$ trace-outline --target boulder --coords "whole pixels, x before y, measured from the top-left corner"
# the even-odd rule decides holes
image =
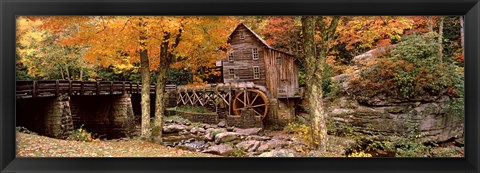
[[[274,139],[264,142],[262,142],[262,144],[258,147],[257,151],[262,152],[268,151],[272,149],[279,149],[288,145],[288,142],[284,140]]]
[[[236,143],[236,147],[245,151],[251,148],[256,144],[254,143],[259,143],[259,141],[249,140],[247,141],[243,141],[237,144]]]
[[[219,144],[221,145],[216,145],[208,147],[207,149],[202,152],[206,153],[210,153],[219,155],[226,156],[231,155],[229,154],[233,153],[233,148],[231,146],[224,144]]]
[[[210,128],[206,130],[205,133],[205,139],[209,141],[210,141],[214,140],[215,136],[216,135],[220,133],[227,132],[227,130],[223,128],[218,129]]]
[[[259,155],[258,157],[295,157],[294,152],[284,149],[279,149],[281,150],[274,150],[267,152],[265,152]]]
[[[219,127],[225,127],[226,125],[226,120],[222,120],[216,125]]]
[[[186,130],[190,130],[191,128],[192,127],[188,126],[177,124],[173,124],[169,125],[163,126],[163,132],[166,133],[171,133],[180,132]]]
[[[255,135],[260,134],[258,133],[264,129],[260,128],[248,128],[246,129],[236,128],[232,130],[237,133],[239,133],[245,135]]]
[[[224,133],[220,133],[216,135],[215,136],[215,143],[221,143],[230,142],[241,138],[242,134],[241,134],[234,132],[222,132]]]
[[[248,137],[247,135],[246,140],[251,140],[262,141],[266,141],[272,139],[271,137],[267,136],[251,135],[249,136]]]

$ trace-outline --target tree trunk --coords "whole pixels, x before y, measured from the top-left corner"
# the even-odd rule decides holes
[[[81,66],[80,68],[79,81],[82,81],[83,75],[83,69]]]
[[[322,60],[317,59],[315,55],[316,49],[314,37],[315,31],[315,26],[314,20],[312,16],[303,16],[301,20],[302,21],[303,39],[303,44],[305,57],[306,79],[307,86],[306,87],[306,93],[308,104],[308,110],[313,119],[312,135],[315,137],[312,140],[312,145],[315,149],[319,149],[320,152],[325,152],[326,148],[327,132],[325,118],[323,107],[322,94],[322,75],[323,65]]]
[[[142,50],[140,53],[140,57],[141,61],[140,65],[141,71],[141,81],[142,85],[141,92],[141,136],[148,139],[150,136],[150,83],[149,66],[149,62],[147,50]]]
[[[140,57],[141,79],[142,86],[141,93],[141,137],[145,139],[149,139],[151,134],[150,131],[150,80],[149,63],[149,59],[147,50],[144,48],[146,47],[145,42],[140,42]],[[145,37],[142,31],[140,38],[140,40],[145,40]],[[145,25],[141,20],[140,25],[140,26],[144,26]]]
[[[443,63],[443,29],[444,21],[444,17],[440,17],[439,26],[439,33],[438,40],[439,46],[438,50],[439,60],[440,63]]]
[[[156,90],[155,110],[154,129],[157,129],[155,136],[157,142],[162,142],[163,117],[164,116],[166,95],[165,91],[165,87],[166,81],[168,74],[168,69],[170,64],[170,60],[168,52],[168,42],[166,42],[161,45],[160,56],[160,63],[157,71]]]
[[[433,21],[432,16],[427,16],[427,25],[429,32],[433,32]]]
[[[64,81],[65,78],[64,77],[63,68],[60,66],[59,65],[61,77]]]
[[[460,30],[461,36],[461,44],[463,52],[462,53],[464,57],[464,38],[465,40],[464,35],[464,17],[462,16],[460,16],[460,20],[461,32]]]
[[[68,80],[70,80],[70,75],[68,66],[66,66],[65,71],[66,71],[67,79]]]

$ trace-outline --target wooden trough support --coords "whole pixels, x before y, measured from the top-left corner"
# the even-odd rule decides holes
[[[192,86],[177,86],[177,106],[187,105],[194,106],[201,106],[203,107],[210,104],[214,105],[217,111],[221,104],[224,104],[226,109],[228,109],[228,114],[232,114],[239,115],[243,111],[250,109],[263,118],[267,115],[268,107],[268,93],[265,87],[255,85],[251,82],[243,82],[239,83],[221,83]]]
[[[232,96],[232,86],[229,84],[225,84],[222,83],[218,84],[208,84],[201,86],[177,86],[176,90],[177,92],[177,106],[185,105],[198,106],[215,105],[216,110],[222,104],[229,108],[229,112],[230,111]]]

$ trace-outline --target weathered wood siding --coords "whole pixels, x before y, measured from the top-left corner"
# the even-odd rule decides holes
[[[269,49],[263,57],[265,65],[266,71],[266,86],[273,96],[273,97],[278,98],[293,97],[297,94],[299,86],[298,81],[298,68],[297,64],[295,64],[293,56],[273,49]]]
[[[293,55],[272,49],[264,43],[253,33],[243,25],[239,25],[235,31],[231,35],[229,42],[233,51],[234,56],[232,61],[230,61],[228,56],[222,60],[223,70],[223,83],[252,82],[257,85],[265,86],[268,90],[270,95],[275,98],[280,98],[299,97],[298,70],[298,65],[294,60]],[[254,79],[254,67],[259,66],[259,79]],[[253,60],[252,48],[257,48],[258,52],[258,59]],[[234,75],[230,75],[230,69],[234,69]],[[240,38],[242,33],[243,33],[244,39]]]
[[[265,67],[264,62],[262,58],[265,54],[265,47],[248,29],[241,25],[233,32],[229,41],[233,50],[234,56],[233,61],[229,61],[227,57],[222,60],[223,64],[223,71],[224,83],[243,82],[253,82],[258,85],[266,86],[265,71]],[[258,66],[260,74],[258,79],[254,79],[254,66]],[[252,49],[257,47],[259,58],[255,60],[253,58]],[[235,77],[229,74],[229,69],[234,69]],[[240,38],[240,32],[243,32],[245,38],[243,39]]]

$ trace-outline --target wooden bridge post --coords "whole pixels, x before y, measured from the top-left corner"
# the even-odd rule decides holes
[[[84,84],[85,83],[81,82],[80,91],[80,95],[84,95]]]
[[[32,96],[33,98],[37,97],[37,82],[35,79],[33,82]]]
[[[122,94],[125,94],[125,81],[122,81]]]
[[[68,92],[71,97],[72,94],[72,82],[73,81],[69,80],[69,91]]]
[[[97,81],[96,84],[96,95],[99,95],[100,93],[100,81]]]
[[[113,81],[110,81],[110,94],[113,94]]]
[[[59,80],[56,80],[55,83],[55,96],[59,96]]]

